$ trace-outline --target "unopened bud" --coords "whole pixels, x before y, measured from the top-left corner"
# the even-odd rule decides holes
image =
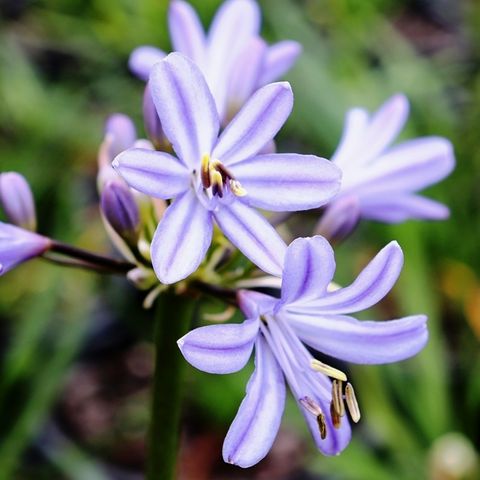
[[[130,245],[135,245],[138,239],[140,227],[140,220],[139,211],[133,195],[129,188],[120,183],[114,182],[110,182],[105,185],[101,195],[101,209],[106,219],[116,233]]]
[[[23,176],[15,172],[8,172],[0,175],[0,202],[9,221],[13,224],[28,230],[36,231],[36,214],[34,201],[32,192],[29,185]]]
[[[154,145],[158,150],[167,150],[169,143],[163,131],[162,127],[150,90],[148,83],[144,92],[143,105],[144,125],[148,136]]]
[[[133,121],[126,114],[117,113],[109,117],[105,125],[105,137],[112,139],[109,146],[109,151],[110,159],[112,160],[120,153],[128,148],[132,147],[137,138],[136,130]]]
[[[147,290],[151,288],[159,282],[153,270],[146,268],[142,267],[138,267],[131,270],[127,273],[127,278],[138,288],[142,290]]]

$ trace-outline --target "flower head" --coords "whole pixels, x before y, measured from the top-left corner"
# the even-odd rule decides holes
[[[170,3],[168,22],[173,49],[187,56],[197,64],[204,74],[214,97],[222,124],[227,116],[231,117],[237,111],[256,89],[279,78],[291,68],[301,51],[300,45],[293,41],[284,41],[269,47],[259,38],[260,24],[260,10],[255,0],[228,0],[219,8],[213,20],[208,34],[206,34],[194,9],[184,0],[174,0]],[[142,79],[148,80],[153,65],[166,56],[164,52],[152,46],[142,46],[132,52],[129,63],[132,71]]]
[[[315,359],[305,345],[331,357],[360,364],[379,364],[399,361],[415,355],[423,348],[427,340],[426,317],[421,315],[383,322],[357,320],[350,315],[373,306],[389,292],[400,274],[404,255],[396,242],[390,243],[370,262],[351,285],[332,291],[328,288],[334,275],[335,263],[332,248],[322,236],[296,239],[289,247],[286,254],[280,299],[252,291],[241,291],[239,295],[240,306],[247,318],[242,324],[211,325],[193,330],[177,342],[185,358],[195,367],[206,372],[223,374],[237,371],[244,367],[255,347],[255,370],[248,384],[246,394],[224,442],[223,453],[225,461],[245,467],[255,464],[267,454],[277,434],[285,402],[285,383],[289,385],[319,450],[326,455],[335,455],[342,451],[349,442],[351,434],[346,412],[354,422],[359,421],[360,413],[353,389],[344,372]]]
[[[318,207],[332,198],[339,188],[340,172],[336,166],[324,159],[310,155],[284,154],[257,154],[274,137],[288,117],[293,106],[293,97],[289,83],[284,82],[267,85],[256,92],[219,136],[220,122],[213,98],[202,73],[193,62],[181,54],[174,53],[154,66],[150,81],[152,95],[166,135],[178,157],[163,152],[134,148],[120,154],[112,164],[131,187],[154,197],[175,200],[167,210],[155,234],[152,245],[152,262],[159,279],[164,283],[172,283],[183,279],[195,270],[203,259],[211,241],[214,220],[233,244],[263,270],[274,275],[280,275],[286,246],[270,224],[251,207],[282,211],[303,210]]]
[[[366,110],[359,108],[352,109],[347,114],[343,136],[332,160],[343,172],[341,191],[329,208],[335,208],[336,203],[348,198],[348,202],[358,204],[351,209],[352,215],[388,223],[398,223],[412,218],[423,219],[443,219],[448,217],[449,211],[444,205],[419,195],[416,192],[438,182],[451,173],[455,162],[451,143],[443,137],[424,137],[406,141],[394,146],[390,146],[403,127],[408,116],[409,107],[407,98],[403,95],[398,94],[389,99],[376,113],[370,116]],[[330,236],[331,216],[320,222],[317,232]],[[346,227],[353,227],[356,223],[355,218],[344,217]],[[336,223],[335,229],[343,229]]]
[[[51,245],[51,240],[40,235],[16,226],[0,222],[0,276],[18,265],[30,259],[41,255],[49,249]]]

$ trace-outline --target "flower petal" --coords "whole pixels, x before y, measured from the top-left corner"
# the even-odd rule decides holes
[[[51,245],[51,241],[47,238],[27,230],[6,223],[0,222],[0,275],[2,275],[15,267],[19,264],[42,254],[49,249]]]
[[[131,53],[128,64],[131,71],[142,80],[147,81],[149,77],[153,65],[162,60],[167,55],[161,50],[152,46],[140,46]]]
[[[356,312],[364,310],[378,303],[391,289],[397,280],[403,265],[403,253],[397,242],[393,241],[383,248],[363,270],[351,285],[326,294],[323,298],[317,299],[301,305],[295,306],[295,311],[300,311],[312,313],[319,315],[324,314],[344,314]]]
[[[165,134],[172,144],[175,151],[182,161],[191,168],[199,168],[202,155],[210,153],[219,131],[219,121],[214,101],[204,78],[200,70],[191,60],[179,53],[171,53],[164,60],[156,64],[152,70],[149,85],[156,108]]]
[[[332,280],[335,270],[335,261],[333,251],[327,240],[320,236],[316,236],[311,238],[297,238],[288,246],[285,258],[285,265],[283,274],[282,289],[282,303],[286,304],[299,301],[297,302],[307,301],[321,297],[326,293],[328,285]]]
[[[190,4],[182,0],[173,0],[170,5],[168,15],[170,35],[172,44],[174,50],[187,56],[197,64],[202,69],[205,63],[206,41],[204,30],[197,14]]]
[[[258,82],[258,87],[268,84],[280,78],[290,70],[296,61],[302,50],[302,45],[295,41],[288,40],[277,43],[268,48],[266,54],[261,76]]]
[[[365,198],[361,197],[361,213],[362,217],[387,223],[398,223],[410,219],[443,220],[449,218],[449,208],[440,203],[422,196],[411,194],[398,195],[384,194],[378,194]]]
[[[189,171],[174,157],[166,153],[144,149],[134,148],[126,151],[117,156],[112,164],[115,169],[125,180],[131,187],[143,193],[157,198],[168,199],[172,198],[179,194],[184,192],[189,188],[191,177]]]
[[[255,345],[255,360],[256,368],[247,385],[246,395],[228,432],[223,445],[223,455],[224,461],[245,468],[253,466],[266,456],[272,445],[279,429],[285,404],[286,390],[282,371],[265,340],[260,336]]]
[[[242,200],[250,205],[272,211],[296,211],[316,208],[328,202],[340,190],[341,171],[331,161],[312,155],[288,154],[270,154],[256,156],[238,163],[231,169],[247,192],[246,196]]]
[[[222,133],[213,152],[213,157],[219,159],[226,165],[230,165],[250,157],[258,153],[276,134],[285,122],[291,111],[293,104],[293,96],[290,85],[286,82],[281,82],[268,85],[258,90],[243,107]]]
[[[152,264],[159,280],[165,284],[175,283],[185,278],[197,269],[203,259],[212,239],[213,224],[210,212],[201,205],[193,191],[190,190],[176,198],[172,205],[168,207],[155,233],[151,247]]]
[[[268,221],[254,210],[238,201],[234,201],[229,205],[222,205],[214,214],[216,220],[220,228],[228,239],[246,256],[256,265],[267,273],[277,276],[281,276],[286,248],[284,241],[280,238],[278,234]]]
[[[230,78],[228,92],[228,102],[227,109],[229,118],[234,116],[257,89],[260,75],[263,67],[265,54],[267,47],[265,42],[260,37],[252,37],[242,52],[233,66]]]
[[[413,192],[438,182],[452,172],[455,162],[452,145],[448,140],[440,137],[426,137],[404,142],[380,157],[371,165],[359,181],[351,180],[358,186],[354,186],[355,193],[361,196],[367,196],[385,193],[390,195],[394,192]],[[349,185],[344,184],[343,190],[348,191]]]
[[[289,315],[288,319],[301,340],[313,348],[327,355],[349,362],[364,364],[379,364],[390,363],[406,359],[417,354],[425,345],[428,339],[428,333],[426,325],[427,317],[423,315],[410,316],[395,320],[383,321],[359,321],[351,317],[338,315],[326,316]]]
[[[226,96],[232,67],[251,38],[258,35],[260,28],[260,11],[256,2],[252,0],[228,0],[222,4],[216,13],[210,28],[208,38],[208,66],[205,73],[216,102],[220,118],[224,117]]]
[[[178,345],[185,359],[196,368],[209,373],[224,374],[236,372],[243,368],[250,358],[259,327],[259,320],[256,318],[247,320],[240,324],[210,325],[193,330],[177,341]]]
[[[253,290],[239,290],[237,294],[238,303],[240,308],[247,318],[254,318],[264,314],[272,312],[279,299]]]

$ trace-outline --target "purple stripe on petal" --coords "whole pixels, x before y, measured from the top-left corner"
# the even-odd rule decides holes
[[[302,315],[289,315],[288,319],[301,340],[316,350],[336,358],[346,361],[361,364],[380,364],[396,362],[409,358],[417,354],[425,345],[428,339],[428,333],[426,325],[427,317],[423,315],[405,317],[397,320],[381,321],[359,321],[349,316],[333,315],[322,316],[320,314],[315,317]]]
[[[279,429],[285,404],[286,390],[282,371],[265,340],[260,336],[255,345],[255,370],[248,383],[246,391],[246,395],[228,432],[223,445],[223,455],[224,461],[245,468],[253,466],[266,456],[272,445]]]
[[[259,152],[278,132],[290,114],[293,104],[293,96],[290,85],[286,82],[267,85],[255,93],[232,120],[221,135],[213,152],[213,157],[218,159],[228,166],[249,158]]]
[[[361,198],[361,213],[362,217],[387,223],[398,223],[410,219],[439,220],[444,220],[448,218],[450,213],[448,207],[436,201],[418,195],[410,194],[397,195],[379,194]]]
[[[126,151],[117,156],[112,165],[131,187],[143,193],[157,198],[168,199],[172,198],[184,192],[189,189],[191,178],[189,171],[174,157],[166,153],[151,150],[134,148]]]
[[[295,305],[295,311],[302,311],[317,314],[346,314],[364,310],[378,303],[391,289],[397,280],[403,265],[403,253],[397,242],[393,241],[383,248],[363,270],[351,285],[326,294],[323,298]]]
[[[281,276],[286,248],[284,241],[280,238],[278,234],[268,221],[254,210],[238,201],[235,201],[229,205],[222,205],[218,210],[214,212],[215,219],[220,228],[228,239],[246,256],[256,265],[267,273],[277,276]]]
[[[136,76],[145,81],[148,80],[151,70],[154,64],[162,60],[167,55],[161,50],[152,46],[142,46],[135,49],[131,54],[129,58],[129,68]]]
[[[340,189],[341,170],[331,162],[322,158],[311,155],[289,154],[272,154],[268,155],[260,155],[235,164],[232,168],[232,172],[248,193],[242,200],[249,205],[273,211],[295,211],[311,209],[321,206],[333,198]]]
[[[219,120],[214,101],[200,69],[191,60],[179,53],[172,53],[154,67],[150,78],[149,85],[152,95],[165,135],[172,144],[175,151],[181,160],[192,169],[199,169],[202,156],[210,153],[219,131]]]
[[[301,302],[319,298],[323,296],[326,292],[329,284],[332,280],[335,270],[335,262],[333,250],[327,241],[323,237],[317,236],[312,238],[298,238],[291,243],[287,249],[282,285],[282,303],[287,304],[298,301]]]
[[[203,68],[205,61],[206,40],[203,28],[197,14],[190,4],[181,0],[173,0],[170,5],[168,17],[169,19],[169,27],[172,45],[174,50],[184,54],[192,60],[201,68]]]
[[[251,355],[259,327],[259,318],[246,321],[240,324],[211,325],[198,328],[188,333],[177,342],[180,349],[186,360],[197,369],[210,373],[219,374],[235,373],[244,367]]]
[[[293,66],[302,51],[302,46],[297,42],[288,40],[277,43],[268,48],[265,56],[265,60],[262,73],[259,79],[257,86],[260,87],[277,80],[287,73]]]
[[[182,280],[195,271],[202,261],[211,242],[213,227],[211,213],[200,204],[194,192],[189,190],[177,198],[167,209],[155,233],[151,248],[152,263],[157,276],[162,283],[169,284]]]

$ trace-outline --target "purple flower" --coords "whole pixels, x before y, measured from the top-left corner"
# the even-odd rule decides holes
[[[279,78],[291,68],[301,51],[300,45],[293,41],[283,41],[269,47],[259,37],[261,15],[257,3],[252,0],[228,0],[218,10],[206,35],[196,12],[188,3],[181,0],[173,0],[169,7],[168,22],[173,49],[187,56],[197,64],[204,74],[214,97],[222,124],[228,114],[230,118],[251,95],[255,90]],[[166,56],[164,52],[152,46],[142,46],[132,52],[129,62],[131,70],[142,79],[148,80],[152,66]]]
[[[219,117],[211,94],[203,76],[197,66],[185,56],[175,52],[154,66],[150,80],[152,95],[166,135],[179,158],[166,153],[142,149],[130,149],[118,156],[112,164],[131,187],[154,197],[175,200],[167,210],[156,231],[151,248],[152,262],[158,277],[163,283],[173,283],[186,277],[199,266],[211,242],[214,220],[232,243],[265,272],[280,276],[286,246],[271,225],[251,207],[255,207],[276,211],[291,211],[315,208],[330,200],[339,188],[340,172],[331,162],[311,155],[283,154],[257,154],[261,149],[271,141],[288,117],[293,106],[293,97],[289,83],[270,84],[257,91],[219,136]]]
[[[51,247],[51,241],[47,238],[27,230],[6,223],[0,222],[0,276],[20,264],[34,257],[41,255]]]
[[[352,208],[352,215],[388,223],[398,223],[412,218],[419,219],[446,219],[449,214],[448,208],[439,203],[416,194],[416,192],[441,180],[451,173],[455,162],[451,143],[443,137],[424,137],[406,141],[394,146],[390,146],[403,127],[408,116],[409,104],[405,95],[397,94],[392,97],[372,116],[366,110],[359,108],[351,109],[347,114],[343,136],[332,160],[343,172],[341,191],[330,208],[347,197],[358,204],[358,209]],[[330,227],[321,222],[317,231],[328,236]],[[345,218],[346,224],[353,227],[356,223],[353,218]],[[337,224],[335,228],[342,228]]]
[[[319,450],[326,455],[336,455],[347,446],[351,435],[349,423],[345,415],[348,410],[353,421],[359,421],[360,413],[352,386],[348,382],[345,373],[313,358],[305,345],[327,355],[345,361],[363,364],[380,364],[399,361],[415,355],[427,342],[426,316],[420,315],[383,322],[357,320],[349,315],[372,307],[389,292],[399,276],[403,262],[403,254],[397,243],[392,242],[379,252],[351,285],[332,291],[329,287],[335,271],[335,262],[332,249],[324,237],[298,238],[287,248],[280,299],[252,291],[240,291],[239,296],[240,305],[247,319],[241,324],[210,325],[193,330],[177,342],[186,360],[200,370],[220,374],[232,373],[243,368],[255,347],[255,370],[247,386],[246,395],[228,432],[223,447],[224,461],[248,468],[259,461],[268,453],[278,431],[285,402],[285,382],[289,385]]]
[[[36,214],[35,205],[32,192],[28,183],[23,176],[15,172],[8,172],[0,174],[0,203],[9,221],[13,224],[32,231],[36,231]]]

